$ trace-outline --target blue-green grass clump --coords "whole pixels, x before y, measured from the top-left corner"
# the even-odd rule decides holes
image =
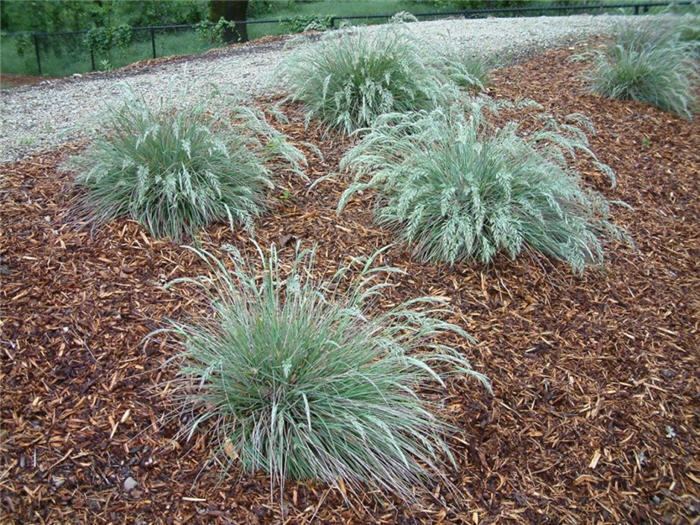
[[[604,257],[604,239],[624,236],[609,220],[609,205],[601,195],[584,188],[570,160],[578,153],[593,157],[595,164],[614,180],[613,170],[597,161],[589,148],[586,133],[588,122],[579,115],[571,115],[566,123],[560,123],[549,116],[543,116],[544,126],[531,134],[519,133],[519,123],[513,120],[500,128],[492,124],[490,116],[498,111],[498,105],[485,98],[471,100],[461,107],[383,116],[342,159],[341,168],[352,171],[356,178],[340,199],[340,211],[356,193],[369,189],[376,190],[375,218],[379,223],[392,229],[411,246],[418,259],[453,264],[467,259],[488,263],[501,251],[513,258],[528,248],[566,262],[578,273],[589,266],[602,264]]]
[[[493,61],[448,40],[445,40],[436,45],[425,46],[423,52],[426,57],[426,61],[435,72],[441,75],[461,89],[471,93],[475,93],[485,90],[489,82],[489,78],[494,65]]]
[[[253,220],[265,210],[266,191],[274,185],[268,162],[284,162],[285,166],[301,174],[304,156],[266,121],[261,112],[245,106],[235,106],[224,112],[217,113],[202,103],[169,104],[162,101],[154,105],[132,94],[122,105],[109,109],[93,143],[70,164],[78,173],[76,182],[84,191],[79,208],[92,223],[101,224],[119,217],[126,217],[138,222],[156,238],[169,238],[177,242],[194,237],[201,229],[214,222],[228,222],[232,229],[240,225],[252,230]]]
[[[325,35],[317,44],[303,47],[292,54],[284,65],[282,75],[285,87],[290,91],[292,99],[303,102],[309,119],[318,118],[330,128],[348,133],[371,125],[378,116],[390,112],[399,112],[432,108],[445,101],[451,90],[444,82],[444,78],[426,64],[420,49],[407,32],[397,25],[393,25],[389,28],[371,33],[363,30],[352,30]]]
[[[613,42],[603,50],[594,51],[594,64],[588,75],[591,88],[595,93],[611,98],[643,102],[686,118],[691,119],[697,105],[696,93],[698,85],[698,42],[690,36],[695,26],[687,22],[681,24],[661,21],[657,25],[625,26],[618,31]]]
[[[274,248],[267,256],[260,251],[262,269],[249,266],[234,249],[227,263],[204,252],[197,252],[209,264],[210,276],[186,282],[202,285],[209,295],[211,312],[190,323],[173,322],[165,331],[174,336],[182,350],[180,373],[171,386],[183,411],[193,413],[182,433],[189,437],[199,432],[210,433],[219,463],[226,468],[239,464],[247,472],[263,471],[270,475],[272,486],[281,488],[287,480],[317,480],[354,491],[366,485],[410,499],[431,480],[440,479],[449,484],[443,469],[453,460],[445,439],[456,430],[439,417],[446,381],[464,376],[474,377],[488,387],[487,378],[473,370],[460,352],[443,341],[469,338],[460,327],[443,320],[450,313],[443,299],[432,297],[414,299],[382,311],[376,303],[388,285],[387,276],[398,269],[374,265],[374,257],[340,270],[326,282],[314,278],[314,251],[299,251],[290,268],[284,268]]]

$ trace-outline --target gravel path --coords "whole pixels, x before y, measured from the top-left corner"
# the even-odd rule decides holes
[[[110,74],[94,74],[81,77],[48,81],[38,85],[5,90],[0,95],[0,110],[2,129],[0,140],[0,162],[17,160],[30,153],[54,147],[62,143],[85,136],[102,108],[123,96],[123,81],[127,82],[134,92],[148,97],[175,96],[187,87],[197,94],[205,94],[215,86],[225,93],[264,94],[274,90],[273,75],[275,69],[290,50],[278,42],[234,48],[217,53]],[[477,52],[494,56],[515,56],[608,32],[626,16],[583,16],[566,17],[496,18],[476,20],[460,19],[413,23],[408,26],[418,38],[437,41],[446,37]],[[382,26],[372,26],[362,30],[377,31]]]

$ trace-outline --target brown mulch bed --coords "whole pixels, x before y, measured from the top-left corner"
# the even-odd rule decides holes
[[[581,165],[587,184],[634,207],[613,209],[616,222],[629,230],[637,246],[611,245],[607,269],[574,276],[565,266],[532,254],[512,262],[504,257],[488,268],[471,263],[450,267],[415,263],[400,244],[388,252],[386,261],[409,272],[384,300],[431,294],[450,297],[457,320],[479,340],[463,350],[494,383],[493,398],[471,381],[455,381],[445,399],[448,411],[464,432],[453,448],[460,467],[451,477],[461,490],[459,499],[440,491],[413,506],[367,493],[351,510],[337,491],[315,484],[289,483],[283,510],[262,475],[221,478],[215,469],[201,469],[209,456],[204,436],[187,443],[173,438],[178,427],[162,419],[172,408],[159,386],[172,371],[161,368],[173,351],[164,345],[142,346],[142,338],[166,317],[183,318],[197,309],[184,294],[161,288],[172,277],[197,274],[203,269],[189,252],[168,242],[152,240],[134,222],[120,221],[92,233],[70,224],[71,176],[56,167],[77,145],[0,168],[0,320],[0,523],[306,523],[316,520],[327,523],[495,523],[692,523],[700,516],[699,364],[700,258],[700,126],[640,104],[607,100],[587,94],[579,76],[586,65],[567,62],[568,51],[559,50],[497,72],[491,91],[496,97],[531,97],[559,116],[578,111],[591,117],[599,133],[592,141],[594,151],[617,171],[619,185],[614,189],[589,166]],[[370,194],[357,198],[339,218],[334,212],[343,180],[324,182],[309,194],[302,181],[287,178],[272,196],[272,211],[256,225],[259,243],[284,245],[283,256],[291,256],[294,242],[317,243],[321,267],[331,267],[391,242],[391,235],[371,224]],[[348,142],[304,127],[298,108],[288,107],[292,121],[284,128],[293,138],[318,144],[325,159],[309,154],[311,179],[333,172]],[[202,241],[207,248],[230,242],[250,254],[254,253],[247,235],[213,226]],[[123,484],[130,477],[138,484],[129,491]]]

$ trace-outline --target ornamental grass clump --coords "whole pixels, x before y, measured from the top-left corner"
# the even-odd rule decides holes
[[[483,98],[473,100],[463,107],[405,114],[385,115],[342,160],[340,168],[353,170],[357,177],[340,199],[339,212],[358,191],[373,189],[377,190],[375,216],[378,222],[391,228],[412,246],[420,260],[452,263],[472,259],[488,264],[498,252],[504,252],[512,258],[529,248],[566,262],[577,272],[603,261],[603,239],[607,236],[622,236],[622,232],[608,221],[608,204],[602,196],[583,188],[577,173],[569,161],[577,152],[592,156],[599,168],[614,178],[611,169],[597,162],[589,148],[585,132],[587,121],[574,114],[563,124],[544,114],[541,130],[521,135],[517,122],[512,121],[501,128],[495,127],[487,116],[498,111],[496,104]]]
[[[293,99],[300,101],[305,105],[308,119],[318,118],[329,127],[347,133],[371,125],[380,114],[432,108],[444,101],[451,88],[444,83],[442,77],[424,63],[420,50],[407,32],[400,27],[394,26],[380,31],[353,30],[326,35],[319,43],[303,47],[292,54],[283,67],[282,78]]]
[[[254,218],[264,210],[266,192],[273,184],[268,162],[275,160],[285,161],[285,166],[301,174],[302,153],[286,142],[284,136],[268,124],[260,112],[244,106],[235,106],[222,113],[213,112],[203,103],[176,105],[162,102],[152,105],[132,94],[123,105],[108,110],[103,126],[93,144],[71,164],[78,172],[76,183],[85,190],[79,204],[80,211],[94,223],[100,224],[119,217],[127,217],[141,223],[155,238],[167,237],[177,241],[194,237],[199,230],[213,222],[228,222],[232,229],[240,224],[251,230]]]
[[[655,25],[626,26],[618,31],[614,41],[606,49],[594,52],[594,65],[588,76],[593,92],[611,98],[643,102],[690,119],[696,107],[696,93],[698,82],[698,71],[697,42],[685,39],[683,30],[686,26],[668,22]]]
[[[443,467],[452,460],[445,438],[456,430],[436,415],[445,397],[444,387],[448,377],[472,376],[488,387],[486,378],[473,370],[462,354],[444,343],[446,337],[468,338],[461,328],[442,319],[449,312],[444,299],[432,297],[413,299],[380,313],[375,303],[387,286],[387,276],[398,269],[374,266],[374,257],[338,271],[333,278],[322,282],[314,278],[314,251],[298,251],[290,270],[284,269],[273,246],[269,256],[259,250],[262,269],[249,267],[234,249],[230,254],[230,271],[222,260],[204,252],[197,252],[210,267],[210,276],[184,281],[201,285],[208,295],[212,311],[192,323],[173,323],[167,331],[183,349],[179,374],[172,384],[179,406],[192,416],[179,416],[189,424],[181,433],[188,438],[199,432],[211,433],[217,460],[225,469],[239,463],[246,472],[264,471],[271,477],[271,487],[282,489],[286,480],[317,480],[352,490],[364,484],[410,498],[431,479],[444,478]]]
[[[481,57],[457,50],[454,54],[442,55],[444,59],[443,64],[444,71],[448,78],[459,87],[472,91],[481,91],[485,89],[488,83],[491,67],[487,60]]]
[[[488,83],[490,74],[493,67],[491,61],[462,47],[454,44],[446,39],[437,46],[426,46],[423,52],[426,56],[426,62],[436,71],[460,88],[470,92],[478,92],[484,90]]]

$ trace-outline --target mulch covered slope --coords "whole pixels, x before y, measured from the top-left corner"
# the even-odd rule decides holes
[[[289,483],[282,510],[264,475],[235,474],[223,480],[214,469],[202,469],[209,455],[204,436],[187,443],[173,439],[178,426],[163,419],[173,408],[159,386],[173,371],[161,367],[174,351],[163,344],[142,345],[140,340],[166,317],[184,318],[199,309],[184,292],[162,290],[162,283],[174,277],[203,271],[190,253],[167,242],[151,240],[135,223],[116,222],[93,234],[70,225],[71,175],[56,169],[71,148],[2,167],[0,230],[1,333],[0,522],[5,523],[309,523],[441,523],[691,523],[700,515],[699,363],[700,257],[700,126],[640,104],[606,100],[587,94],[579,76],[586,65],[568,62],[566,50],[550,52],[526,63],[497,72],[491,91],[496,97],[531,97],[559,116],[578,111],[590,116],[599,132],[592,140],[594,150],[618,172],[618,186],[612,190],[605,178],[583,163],[586,182],[612,198],[626,201],[634,209],[614,208],[614,216],[634,237],[637,247],[611,245],[607,269],[574,276],[567,267],[534,255],[511,261],[504,257],[488,268],[468,263],[453,268],[415,263],[402,245],[390,249],[385,261],[408,271],[384,301],[429,294],[450,297],[457,320],[479,340],[463,350],[494,382],[493,398],[472,381],[455,381],[445,398],[446,412],[464,431],[453,447],[460,467],[451,476],[461,492],[459,499],[436,487],[434,499],[426,498],[414,506],[368,493],[350,509],[337,491],[315,484]],[[283,255],[292,255],[294,242],[318,243],[321,266],[329,268],[388,243],[392,236],[372,225],[369,194],[356,199],[339,218],[333,210],[346,183],[327,181],[308,194],[302,181],[288,179],[272,194],[272,211],[256,226],[259,243],[284,245]],[[348,142],[304,128],[298,108],[287,108],[292,120],[284,129],[295,139],[313,141],[325,155],[322,161],[309,151],[311,179],[333,171]],[[247,235],[213,226],[202,243],[211,249],[228,242],[253,254]]]

